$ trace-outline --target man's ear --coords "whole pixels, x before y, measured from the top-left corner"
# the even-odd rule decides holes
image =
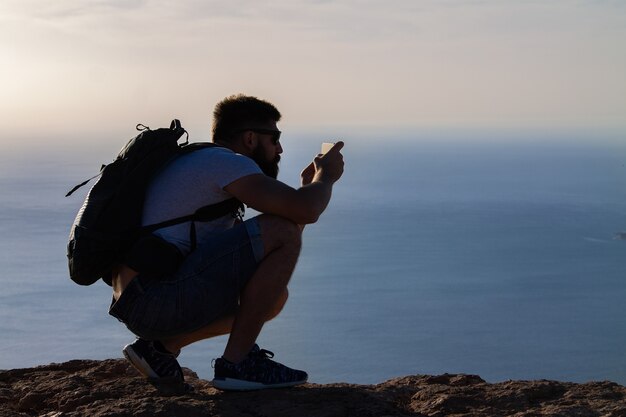
[[[254,132],[250,131],[246,131],[243,135],[242,141],[244,146],[247,150],[251,152],[255,150],[258,145],[258,140],[257,136]]]

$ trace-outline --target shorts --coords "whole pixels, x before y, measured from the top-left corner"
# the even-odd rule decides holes
[[[221,317],[234,314],[238,306],[240,293],[255,271],[264,253],[264,249],[258,219],[256,217],[236,225],[230,229],[201,244],[183,260],[182,264],[173,275],[154,280],[138,275],[127,286],[117,301],[113,300],[109,313],[125,324],[130,331],[142,338],[150,340],[158,340],[195,331],[206,326]]]

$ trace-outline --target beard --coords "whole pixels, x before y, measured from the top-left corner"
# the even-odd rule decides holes
[[[280,155],[276,155],[276,156],[273,160],[269,161],[266,158],[262,148],[259,146],[253,151],[252,158],[258,165],[261,169],[264,174],[272,178],[276,179],[278,175],[279,169]]]

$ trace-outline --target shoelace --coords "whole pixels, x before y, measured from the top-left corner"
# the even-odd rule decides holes
[[[265,349],[260,349],[255,343],[255,345],[251,351],[249,352],[248,357],[253,357],[263,359],[271,359],[274,357],[274,353],[270,351]],[[214,370],[215,366],[215,363],[216,359],[212,359],[211,362],[211,366]]]
[[[248,355],[259,357],[266,359],[270,359],[274,357],[274,353],[268,350],[264,349],[260,349],[257,351],[253,351]]]

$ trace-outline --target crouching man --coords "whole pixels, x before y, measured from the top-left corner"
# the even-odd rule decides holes
[[[157,230],[153,234],[180,252],[182,261],[175,271],[156,278],[122,264],[113,272],[113,302],[109,313],[122,321],[139,338],[122,349],[126,358],[156,386],[175,392],[185,391],[183,375],[176,358],[183,347],[200,340],[229,333],[223,356],[214,361],[214,387],[226,390],[245,390],[293,386],[307,381],[306,372],[290,368],[272,360],[273,353],[259,348],[255,343],[265,322],[279,314],[288,297],[287,286],[300,253],[303,225],[316,222],[330,201],[333,185],[343,175],[342,141],[324,155],[319,155],[301,172],[301,187],[295,189],[277,180],[279,162],[283,150],[277,125],[282,115],[272,104],[254,97],[238,95],[229,97],[217,104],[213,117],[213,142],[220,146],[205,148],[181,155],[167,165],[154,179],[147,190],[142,222],[145,226],[192,213],[198,208],[234,198],[263,214],[242,222],[229,214],[208,222],[188,222]]]

